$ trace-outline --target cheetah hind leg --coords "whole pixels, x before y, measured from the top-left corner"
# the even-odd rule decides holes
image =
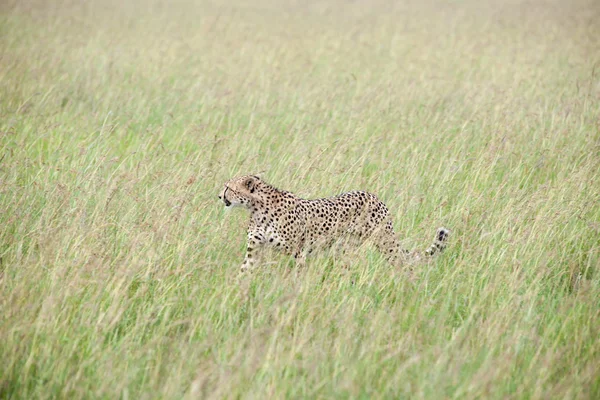
[[[424,253],[417,251],[410,251],[403,249],[396,237],[392,229],[389,228],[381,232],[375,243],[378,249],[390,264],[400,267],[406,270],[409,276],[413,277],[413,269],[415,265],[428,259],[435,254],[444,250],[447,244],[447,240],[449,235],[449,230],[445,228],[438,228],[434,242]]]
[[[377,249],[390,264],[400,267],[405,267],[410,259],[410,251],[403,249],[400,243],[396,237],[395,233],[391,227],[387,227],[387,228],[376,233],[374,243]]]
[[[306,257],[303,251],[299,251],[294,254],[294,257],[297,269],[302,269],[305,267],[306,263]]]

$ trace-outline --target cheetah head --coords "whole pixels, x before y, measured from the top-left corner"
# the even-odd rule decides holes
[[[260,198],[257,190],[262,182],[259,177],[251,175],[245,176],[234,178],[226,182],[222,191],[218,196],[224,203],[226,207],[240,207],[249,208]]]

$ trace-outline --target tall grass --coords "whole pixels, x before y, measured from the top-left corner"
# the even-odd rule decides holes
[[[156,0],[61,2],[15,1],[0,5],[0,398],[461,398],[600,398],[600,26],[600,9],[596,1],[428,2],[268,2],[170,2]],[[451,243],[444,254],[420,268],[413,283],[369,249],[353,260],[317,254],[299,274],[288,259],[277,255],[251,275],[237,276],[244,249],[246,212],[225,213],[216,196],[224,180],[244,173],[261,173],[268,182],[306,197],[330,196],[351,189],[371,190],[388,204],[407,248],[425,248],[439,224],[452,229]]]

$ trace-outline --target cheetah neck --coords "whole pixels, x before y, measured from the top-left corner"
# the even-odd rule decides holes
[[[259,194],[252,204],[252,213],[260,213],[268,207],[277,207],[288,208],[291,206],[295,206],[296,203],[301,200],[298,196],[288,191],[282,190],[264,182],[261,182],[258,189]]]

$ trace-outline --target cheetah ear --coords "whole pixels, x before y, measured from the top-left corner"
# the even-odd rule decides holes
[[[246,188],[251,192],[249,193],[254,193],[256,184],[254,179],[250,178],[245,183]]]

